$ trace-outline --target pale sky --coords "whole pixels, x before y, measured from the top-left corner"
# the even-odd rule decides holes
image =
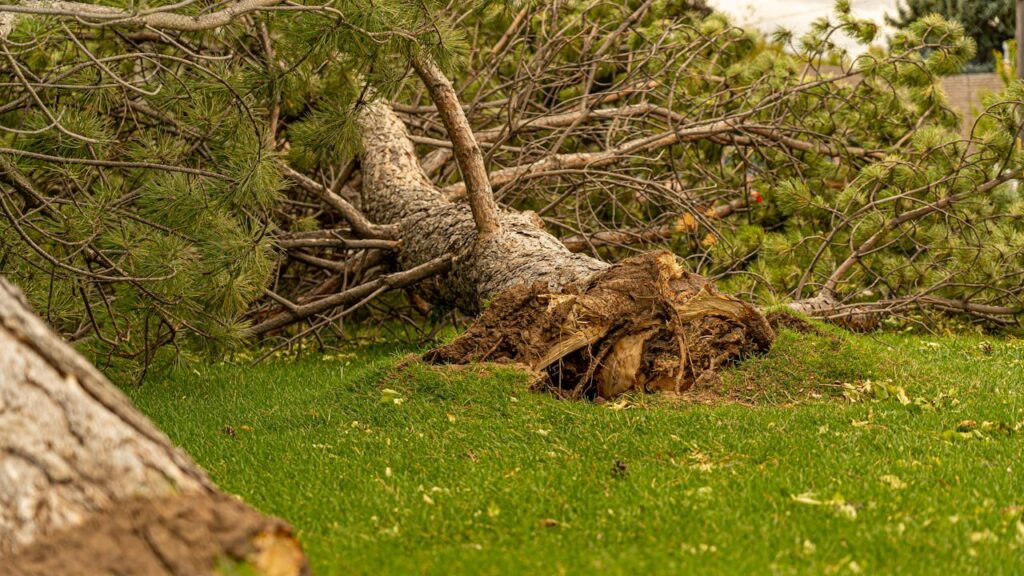
[[[834,0],[709,0],[709,5],[732,15],[735,24],[745,27],[753,27],[769,32],[781,27],[791,30],[797,37],[806,31],[812,21],[824,15],[829,15],[833,13]],[[883,25],[885,13],[896,14],[895,7],[897,0],[852,0],[853,12],[858,17],[871,19]],[[849,49],[855,46],[855,42],[840,42]],[[884,43],[884,30],[875,43]],[[862,50],[853,50],[856,54]]]

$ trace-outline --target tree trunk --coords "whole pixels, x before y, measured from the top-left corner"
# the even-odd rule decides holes
[[[0,277],[0,562],[3,574],[178,574],[185,575],[208,574],[231,564],[246,564],[262,575],[293,575],[305,572],[305,559],[287,524],[254,511],[239,500],[219,492],[199,467],[131,406],[129,400],[30,311],[19,291]]]
[[[707,279],[682,271],[674,256],[666,252],[643,255],[613,266],[591,257],[572,253],[557,239],[543,230],[541,221],[533,213],[498,210],[498,225],[480,235],[469,206],[448,202],[424,174],[404,125],[386,104],[371,101],[358,114],[364,144],[362,190],[364,211],[375,223],[396,226],[402,239],[399,265],[406,270],[449,254],[453,259],[449,271],[428,281],[425,290],[431,298],[473,313],[492,303],[474,327],[454,342],[428,355],[428,359],[441,362],[506,361],[521,363],[542,374],[548,383],[575,396],[609,397],[628,390],[683,390],[710,378],[718,367],[750,354],[767,350],[775,336],[764,317],[750,305],[717,293]]]
[[[500,291],[522,284],[545,283],[552,291],[576,282],[606,268],[607,264],[585,255],[571,253],[555,238],[542,230],[540,220],[534,214],[499,210],[500,230],[477,241],[478,234],[469,205],[448,202],[424,174],[404,125],[388,106],[379,102],[372,102],[365,105],[359,116],[364,151],[362,163],[363,209],[374,223],[398,225],[403,243],[400,258],[401,268],[408,269],[446,255],[453,255],[453,269],[429,282],[430,291],[436,300],[452,304],[469,313],[480,311],[482,303]]]

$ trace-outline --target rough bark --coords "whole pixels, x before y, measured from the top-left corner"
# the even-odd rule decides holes
[[[591,257],[572,253],[555,238],[541,229],[539,220],[535,215],[499,209],[500,231],[480,239],[469,206],[447,201],[424,174],[404,125],[385,103],[372,102],[365,105],[358,118],[363,136],[363,212],[377,224],[397,225],[403,244],[399,257],[401,268],[409,269],[446,255],[453,257],[450,271],[428,282],[428,290],[435,298],[470,312],[479,311],[482,303],[502,290],[523,284],[541,283],[555,290],[588,277],[609,265]]]
[[[286,522],[264,516],[217,490],[200,468],[132,407],[126,397],[32,313],[16,288],[0,278],[0,562],[6,574],[211,574],[218,561],[246,562],[264,574],[299,574],[305,569],[304,557]]]
[[[363,209],[375,223],[396,226],[403,241],[398,263],[406,270],[449,254],[453,257],[450,271],[428,282],[427,291],[433,298],[471,312],[480,311],[484,302],[494,301],[474,327],[451,344],[427,355],[428,360],[439,362],[505,361],[521,363],[540,373],[550,385],[578,397],[610,397],[628,390],[683,390],[710,379],[717,368],[770,347],[774,334],[764,317],[752,306],[716,292],[708,280],[681,270],[674,256],[666,252],[647,254],[613,266],[593,258],[572,252],[544,230],[537,215],[498,209],[499,227],[486,234],[479,234],[470,207],[448,201],[424,174],[404,126],[387,105],[375,101],[364,106],[358,118],[363,136]]]
[[[830,295],[820,294],[813,297],[792,302],[787,305],[789,309],[808,316],[826,321],[855,332],[869,332],[878,328],[881,322],[881,314],[867,306],[855,304],[844,304]]]

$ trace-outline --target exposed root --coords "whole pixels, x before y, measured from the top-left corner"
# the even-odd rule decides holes
[[[464,363],[486,361],[523,363],[544,376],[548,386],[574,398],[611,398],[629,390],[680,392],[714,379],[718,369],[749,355],[768,352],[775,335],[764,316],[753,307],[730,296],[718,294],[707,278],[684,271],[670,252],[655,252],[628,259],[593,276],[583,285],[552,294],[544,285],[522,286],[502,292],[467,332],[447,345],[427,353],[425,360],[435,363]]]

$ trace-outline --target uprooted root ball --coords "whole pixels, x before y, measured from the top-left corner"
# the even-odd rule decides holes
[[[435,363],[464,363],[486,361],[523,363],[542,375],[549,386],[572,397],[611,398],[629,390],[681,392],[711,379],[717,369],[751,355],[769,351],[775,334],[763,315],[752,306],[726,295],[718,294],[709,279],[684,271],[670,252],[655,252],[627,259],[591,277],[583,284],[553,294],[544,285],[522,286],[501,292],[471,328],[451,343],[427,353],[425,360]]]

